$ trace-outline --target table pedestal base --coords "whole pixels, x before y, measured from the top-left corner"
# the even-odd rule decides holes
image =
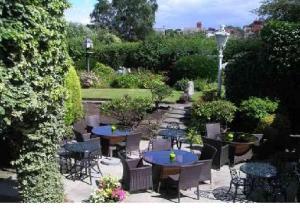
[[[111,157],[105,157],[107,158],[103,158],[101,161],[102,164],[107,165],[119,165],[120,163],[120,159]]]

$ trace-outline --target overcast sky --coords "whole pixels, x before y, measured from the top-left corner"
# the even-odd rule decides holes
[[[195,27],[197,21],[202,21],[204,28],[213,27],[217,28],[221,24],[237,26],[241,26],[249,24],[258,17],[250,11],[259,7],[261,0],[157,0],[159,7],[156,17],[156,22],[155,27],[160,28],[164,27],[169,28],[176,28]],[[86,24],[90,22],[89,14],[91,13],[97,0],[68,0],[73,4],[71,8],[67,10],[65,14],[68,21],[82,23]]]

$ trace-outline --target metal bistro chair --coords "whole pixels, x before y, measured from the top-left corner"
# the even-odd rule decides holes
[[[170,135],[166,136],[171,140],[172,149],[174,145],[175,143],[178,149],[181,149],[182,144],[181,139],[180,126],[178,122],[170,122],[167,126],[168,134]]]
[[[201,154],[199,158],[199,162],[200,162],[203,164],[200,177],[199,182],[203,182],[209,180],[211,185],[212,183],[212,177],[211,173],[212,165],[214,159],[217,152],[217,149],[212,146],[205,144],[201,151]]]
[[[118,152],[118,155],[121,160],[123,167],[123,171],[122,184],[124,188],[130,192],[133,192],[141,190],[146,190],[150,188],[151,188],[153,192],[152,169],[152,167],[151,166],[147,166],[143,164],[143,160],[142,158],[130,159],[126,159],[125,157],[122,153]]]
[[[177,184],[178,194],[178,203],[180,203],[180,190],[183,189],[187,189],[195,187],[197,187],[197,199],[199,200],[200,195],[199,192],[199,177],[201,173],[201,169],[203,165],[202,163],[195,163],[197,164],[189,165],[188,165],[180,167],[180,173],[176,175],[170,175],[169,178],[170,179]]]
[[[90,181],[91,186],[92,184],[92,170],[96,171],[96,172],[101,174],[102,177],[103,175],[99,166],[99,159],[102,158],[102,154],[100,140],[99,138],[94,138],[92,139],[91,139],[82,143],[84,151],[84,154],[80,157],[78,162],[80,167],[80,176],[85,176],[89,177]],[[94,167],[96,166],[98,170],[97,171]],[[84,171],[86,173],[83,173],[83,169]]]
[[[235,190],[233,198],[233,202],[235,202],[237,194],[238,189],[239,187],[243,187],[243,188],[245,192],[245,187],[247,183],[247,179],[240,176],[240,173],[235,169],[231,167],[229,167],[230,171],[231,179],[230,183],[230,187],[227,193],[228,194],[231,190],[233,184],[235,188]]]

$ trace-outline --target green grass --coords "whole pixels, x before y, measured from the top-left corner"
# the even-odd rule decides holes
[[[83,99],[96,100],[100,100],[98,99],[105,100],[109,100],[119,98],[125,96],[123,95],[128,95],[134,97],[151,97],[151,93],[150,90],[146,89],[82,89],[82,95]],[[172,95],[164,100],[164,102],[166,102],[175,103],[180,97],[182,93],[183,92],[177,91],[173,91]],[[194,99],[192,100],[196,100],[201,96],[201,92],[195,92],[195,93],[192,98]]]

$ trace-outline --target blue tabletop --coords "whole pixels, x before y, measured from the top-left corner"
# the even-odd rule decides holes
[[[155,165],[168,166],[179,166],[192,164],[197,161],[198,161],[198,156],[190,152],[181,150],[174,150],[175,154],[176,154],[176,158],[174,161],[170,160],[170,155],[171,151],[150,151],[143,154],[143,159],[147,162]]]
[[[110,125],[107,126],[95,127],[92,129],[92,133],[99,136],[126,136],[130,134],[131,132],[131,130],[129,129],[121,129],[117,127],[118,128],[114,131],[112,131],[112,126]]]
[[[240,169],[240,170],[246,174],[251,175],[256,177],[269,178],[275,177],[277,174],[277,168],[272,165],[268,163],[254,162],[250,162],[252,163],[247,163],[241,166]]]
[[[93,151],[98,148],[100,148],[100,146],[96,145],[94,144],[96,143],[86,142],[79,142],[75,143],[65,144],[64,147],[67,151],[75,153],[83,153]]]

